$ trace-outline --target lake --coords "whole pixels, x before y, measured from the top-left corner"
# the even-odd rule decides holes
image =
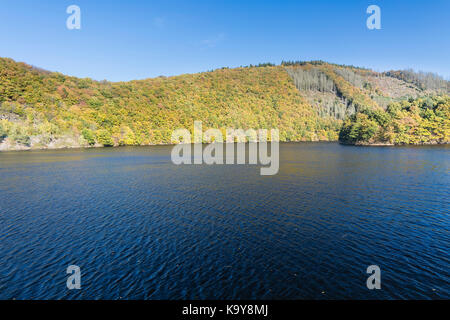
[[[450,146],[398,147],[361,147],[343,146],[336,143],[281,143],[280,148],[280,169],[276,176],[260,176],[260,165],[173,165],[170,158],[171,146],[109,148],[77,150],[15,152],[0,153],[0,299],[450,299]],[[381,290],[368,290],[366,268],[377,264],[381,270]],[[68,265],[81,267],[81,290],[67,290]]]

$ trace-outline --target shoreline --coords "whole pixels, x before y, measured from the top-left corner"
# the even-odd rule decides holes
[[[377,143],[365,143],[345,144],[348,145],[358,146],[365,147],[363,146],[372,147],[392,147],[411,146],[431,146],[435,145],[437,146],[450,144],[450,142],[427,142],[419,143],[403,144],[385,143],[379,142],[375,142]],[[345,143],[339,142],[343,145]]]
[[[82,150],[87,149],[113,149],[127,147],[142,147],[165,146],[172,146],[177,145],[172,143],[165,143],[161,144],[137,145],[128,145],[106,146],[101,145],[85,146],[69,146],[47,147],[29,147],[21,145],[17,145],[12,148],[0,149],[0,153],[16,152],[39,151],[44,151],[67,150],[78,149]],[[329,143],[336,143],[344,146],[363,147],[405,147],[412,146],[416,147],[425,146],[438,146],[449,145],[450,142],[431,142],[412,144],[404,144],[382,143],[347,143],[336,140],[337,141],[327,141],[324,140],[320,141],[281,141],[278,143],[320,143],[324,144]],[[231,142],[224,142],[225,145]],[[207,145],[210,143],[201,143]],[[245,142],[246,145],[249,142]],[[189,143],[192,145],[195,143]]]
[[[169,143],[163,143],[161,144],[135,145],[128,145],[106,146],[101,145],[85,146],[69,146],[47,147],[29,147],[21,145],[15,146],[14,148],[4,149],[0,149],[0,153],[5,152],[33,151],[56,150],[86,149],[100,149],[104,148],[109,149],[113,149],[127,147],[142,147],[165,146],[174,146],[179,144]],[[279,141],[279,143],[339,143],[339,141],[327,141],[324,140],[320,141]],[[223,142],[223,144],[233,143],[235,144],[238,142]],[[202,145],[207,145],[211,143],[202,143]],[[196,143],[189,143],[190,145],[194,145]],[[246,141],[245,144],[249,144]],[[267,142],[270,143],[270,141]]]

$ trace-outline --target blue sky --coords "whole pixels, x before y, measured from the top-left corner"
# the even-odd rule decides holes
[[[369,67],[379,71],[408,68],[436,72],[450,79],[450,0],[418,1],[413,0],[379,1],[333,1],[317,0],[313,1],[289,0],[258,1],[230,0],[180,1],[176,0],[150,1],[57,0],[51,1],[2,0],[0,7],[0,57],[8,57],[50,70],[80,77],[89,77],[99,80],[123,81],[127,80],[205,71],[225,66],[234,67],[262,62],[279,63],[283,60],[318,60]],[[376,3],[381,9],[382,30],[368,30],[366,26],[366,7]],[[81,30],[67,30],[66,25],[66,8],[73,3],[81,8]]]

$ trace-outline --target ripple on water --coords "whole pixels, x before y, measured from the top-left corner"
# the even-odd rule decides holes
[[[161,147],[55,151],[0,154],[0,257],[0,299],[328,299],[414,299],[450,298],[449,250],[450,238],[450,199],[449,148],[445,146],[417,148],[353,148],[333,144],[281,144],[279,175],[262,177],[257,166],[173,166],[170,161],[170,147]],[[373,264],[380,265],[382,272],[382,290],[372,292],[366,288],[366,267]],[[82,291],[66,290],[66,267],[72,264],[80,265],[82,272]]]

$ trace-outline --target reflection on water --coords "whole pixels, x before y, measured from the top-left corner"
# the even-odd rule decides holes
[[[449,148],[445,146],[385,148],[371,147],[347,147],[332,143],[280,143],[280,172],[274,176],[260,176],[259,165],[175,166],[170,162],[170,146],[108,149],[18,152],[0,153],[0,299],[225,299],[305,299],[450,298],[449,248],[450,244],[450,199]],[[82,290],[69,292],[66,287],[66,267],[72,264],[80,265],[82,273]],[[366,288],[366,267],[374,263],[382,269],[382,289],[371,291]]]

